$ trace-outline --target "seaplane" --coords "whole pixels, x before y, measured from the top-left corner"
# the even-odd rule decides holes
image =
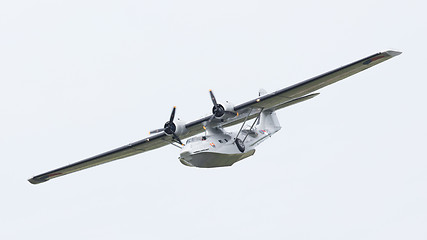
[[[173,107],[170,117],[163,127],[152,131],[146,138],[86,159],[44,173],[33,177],[27,180],[33,184],[39,184],[58,177],[109,162],[163,147],[169,145],[173,145],[181,149],[179,160],[184,166],[203,168],[211,168],[231,166],[241,160],[254,155],[256,147],[282,128],[276,115],[276,111],[313,98],[320,94],[313,92],[358,73],[401,54],[400,52],[390,50],[377,53],[333,70],[282,89],[269,93],[261,89],[254,98],[246,102],[236,105],[228,101],[218,102],[212,90],[208,91],[213,104],[212,113],[195,121],[185,122],[175,117],[177,107]],[[226,130],[236,125],[235,131]]]

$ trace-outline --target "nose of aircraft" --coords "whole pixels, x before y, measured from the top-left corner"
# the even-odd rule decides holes
[[[191,155],[190,157],[191,153],[188,151],[185,151],[181,152],[179,159],[182,164],[188,166],[193,167],[193,165],[189,162],[187,161],[191,160]]]
[[[180,155],[179,159],[189,160],[191,159],[191,155],[190,151],[184,151],[180,153]]]

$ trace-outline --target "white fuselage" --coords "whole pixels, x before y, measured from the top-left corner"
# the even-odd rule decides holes
[[[255,147],[265,140],[273,134],[280,130],[280,126],[274,112],[263,112],[261,114],[259,123],[250,130],[250,126],[245,127],[237,136],[238,132],[227,132],[220,128],[207,128],[206,135],[198,136],[188,139],[186,145],[183,147],[179,158],[182,164],[189,166],[206,168],[230,166],[239,161],[247,157],[252,156],[255,152]],[[236,146],[236,136],[243,141],[245,148],[243,152]]]

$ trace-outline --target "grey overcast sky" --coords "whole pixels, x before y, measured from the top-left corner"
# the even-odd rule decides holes
[[[0,2],[0,126],[1,172],[0,239],[336,239],[427,239],[427,124],[425,81],[427,31],[426,2],[421,0],[299,1],[90,1],[16,1]],[[208,90],[213,88],[217,98],[238,104],[256,97],[259,88],[274,91],[375,53],[391,49],[401,51],[402,55],[319,91],[321,96],[277,112],[283,129],[258,148],[255,155],[229,168],[213,169],[187,168],[178,161],[179,149],[170,146],[72,174],[38,185],[27,183],[29,177],[65,165],[146,137],[149,130],[162,126],[169,116],[172,106],[177,105],[177,116],[186,121],[194,120],[210,112],[211,106]]]

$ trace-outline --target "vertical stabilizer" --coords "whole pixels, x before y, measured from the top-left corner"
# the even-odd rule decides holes
[[[260,121],[257,127],[258,129],[262,130],[266,130],[271,134],[272,134],[280,130],[281,128],[279,121],[276,115],[275,111],[270,110],[266,110],[262,112],[260,116]]]

